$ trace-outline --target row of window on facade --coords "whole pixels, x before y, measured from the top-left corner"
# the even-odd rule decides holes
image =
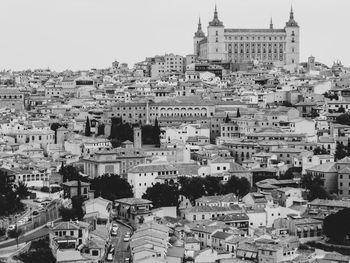
[[[284,40],[287,38],[284,36],[250,36],[237,36],[233,37],[229,36],[225,36],[225,40],[242,40],[240,41],[247,40],[267,40],[271,41],[276,40]],[[292,36],[295,36],[294,31],[292,32]],[[216,30],[216,35],[218,35],[218,33]]]

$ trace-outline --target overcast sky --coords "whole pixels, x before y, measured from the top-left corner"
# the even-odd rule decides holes
[[[109,67],[114,59],[132,64],[150,56],[172,53],[184,55],[193,53],[193,35],[197,27],[198,18],[200,14],[205,33],[208,22],[212,19],[215,2],[218,8],[219,19],[223,21],[226,28],[268,28],[271,15],[275,28],[282,28],[289,17],[290,6],[293,4],[295,19],[300,25],[301,33],[300,44],[302,61],[312,54],[316,59],[329,65],[336,59],[342,60],[344,65],[350,65],[350,35],[349,31],[350,19],[350,0],[186,0],[0,0],[0,22],[1,26],[0,49],[0,69],[50,68],[54,70],[104,68]]]

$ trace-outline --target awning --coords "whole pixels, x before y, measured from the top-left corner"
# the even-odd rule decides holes
[[[310,230],[315,230],[314,226],[312,226],[311,225]]]
[[[257,253],[252,253],[252,257],[253,259],[257,258]]]
[[[297,228],[297,231],[300,232],[301,232],[301,228]]]
[[[317,225],[318,230],[319,229],[322,229],[322,225]]]
[[[245,257],[246,258],[252,258],[252,252],[246,252]]]
[[[308,231],[308,228],[306,227],[302,228],[305,230],[303,231]]]

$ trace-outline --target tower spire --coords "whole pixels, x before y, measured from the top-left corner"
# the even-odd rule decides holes
[[[217,5],[215,3],[214,17],[214,19],[218,19]]]
[[[201,19],[199,15],[198,27],[198,31],[201,30],[202,30],[201,25]]]
[[[294,17],[293,7],[291,4],[290,17],[291,20],[295,18]]]
[[[270,19],[270,29],[273,29],[273,25],[272,16]]]

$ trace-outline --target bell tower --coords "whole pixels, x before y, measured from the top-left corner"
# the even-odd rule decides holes
[[[225,46],[224,39],[224,27],[223,22],[220,21],[218,17],[218,13],[216,5],[215,6],[214,15],[213,19],[209,24],[207,29],[208,31],[207,43],[208,55],[207,57],[209,61],[210,60],[223,61],[225,57],[224,50]]]
[[[202,30],[201,20],[199,16],[198,28],[197,29],[197,33],[196,31],[193,38],[194,42],[194,55],[197,55],[195,56],[200,57],[200,51],[199,42],[203,39],[205,38],[205,34]]]
[[[294,16],[293,8],[291,6],[290,16],[289,20],[286,24],[285,28],[286,36],[286,62],[285,60],[286,65],[295,65],[295,67],[299,64],[300,54],[300,41],[299,43],[300,36],[299,32],[300,32],[298,23],[295,21]]]

